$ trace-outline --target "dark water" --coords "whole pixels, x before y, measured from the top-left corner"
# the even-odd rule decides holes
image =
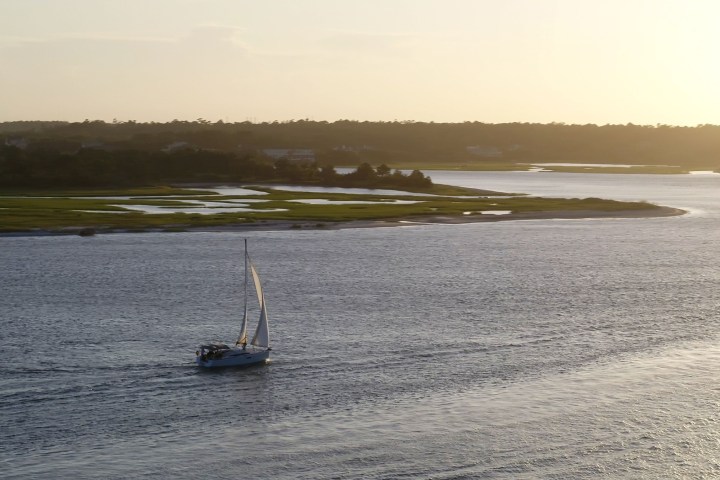
[[[0,330],[3,360],[0,364],[0,469],[3,478],[195,478],[231,477],[332,479],[591,478],[714,478],[720,475],[720,318],[718,314],[720,275],[720,177],[529,174],[454,174],[433,174],[435,181],[550,195],[644,199],[693,210],[691,215],[673,218],[533,221],[370,229],[233,233],[119,234],[94,237],[0,238]],[[264,281],[270,313],[273,362],[260,368],[201,372],[192,364],[197,343],[208,340],[232,340],[237,331],[244,236]]]

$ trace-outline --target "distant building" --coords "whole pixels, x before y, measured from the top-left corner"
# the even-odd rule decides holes
[[[342,145],[340,146],[335,147],[332,149],[336,151],[351,152],[359,152],[373,150],[373,147],[367,145],[355,146]]]
[[[4,144],[7,146],[12,146],[22,150],[25,150],[28,146],[29,145],[28,141],[24,138],[6,138]]]
[[[162,149],[163,152],[170,153],[176,152],[182,150],[197,150],[197,147],[194,145],[184,141],[177,141],[167,145],[166,147]]]
[[[296,163],[311,163],[316,161],[315,151],[308,149],[264,149],[261,153],[275,160],[284,159]]]
[[[474,146],[467,146],[466,149],[467,153],[478,156],[488,158],[495,158],[502,157],[503,153],[502,150],[497,147],[491,146],[482,146],[476,145]]]
[[[87,141],[82,143],[80,149],[83,150],[87,149],[96,150],[100,150],[108,152],[114,150],[115,148],[104,143],[99,141]]]

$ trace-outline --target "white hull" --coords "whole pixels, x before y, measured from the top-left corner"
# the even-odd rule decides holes
[[[265,363],[269,360],[270,349],[257,351],[253,350],[245,350],[233,347],[223,353],[222,358],[216,358],[212,359],[206,358],[204,361],[201,355],[196,356],[196,361],[197,365],[205,368],[220,367],[245,366],[256,364]]]

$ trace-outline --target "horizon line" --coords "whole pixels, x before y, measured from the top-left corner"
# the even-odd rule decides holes
[[[255,125],[288,124],[305,122],[310,123],[323,123],[330,124],[346,122],[355,123],[402,124],[425,124],[448,125],[473,124],[496,125],[514,125],[518,124],[533,125],[580,126],[594,126],[598,127],[609,126],[628,126],[658,128],[664,127],[681,128],[718,127],[720,123],[674,124],[659,123],[651,124],[629,122],[623,123],[573,123],[553,121],[549,122],[525,121],[490,122],[478,120],[444,121],[399,119],[389,120],[365,120],[351,119],[319,120],[308,118],[304,118],[280,120],[270,120],[260,121],[248,119],[241,121],[231,121],[226,119],[208,120],[200,117],[194,120],[176,119],[163,121],[151,120],[138,121],[133,119],[119,120],[115,118],[109,121],[101,119],[67,120],[56,119],[52,120],[0,120],[0,124],[17,123],[64,123],[68,124],[101,123],[109,125],[140,124],[170,124],[175,123],[209,125],[229,125],[246,124]]]

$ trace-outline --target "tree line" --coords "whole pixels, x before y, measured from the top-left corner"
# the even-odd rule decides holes
[[[199,149],[250,154],[271,148],[313,149],[320,165],[357,165],[364,162],[374,165],[400,163],[461,163],[471,161],[543,162],[560,161],[603,163],[702,165],[713,168],[720,164],[720,125],[700,125],[693,127],[679,127],[667,125],[581,125],[522,123],[491,124],[479,122],[450,123],[414,122],[365,122],[345,120],[330,122],[303,120],[265,123],[209,121],[199,118],[195,121],[175,121],[163,123],[85,121],[81,122],[0,122],[0,139],[11,144],[19,139],[27,143],[27,149],[47,149],[65,152],[77,150],[86,142],[101,143],[107,149],[158,152],[174,142],[186,142]]]
[[[320,165],[316,162],[294,162],[284,159],[274,161],[248,153],[228,152],[197,149],[184,149],[172,152],[133,150],[107,150],[92,148],[85,148],[72,152],[64,152],[51,149],[24,149],[4,144],[0,149],[0,187],[13,188],[59,188],[122,187],[156,185],[175,183],[268,182],[373,188],[390,187],[413,189],[424,189],[432,186],[432,180],[417,169],[408,175],[383,165],[376,168],[364,162],[354,171],[344,174],[338,173],[332,165]]]

